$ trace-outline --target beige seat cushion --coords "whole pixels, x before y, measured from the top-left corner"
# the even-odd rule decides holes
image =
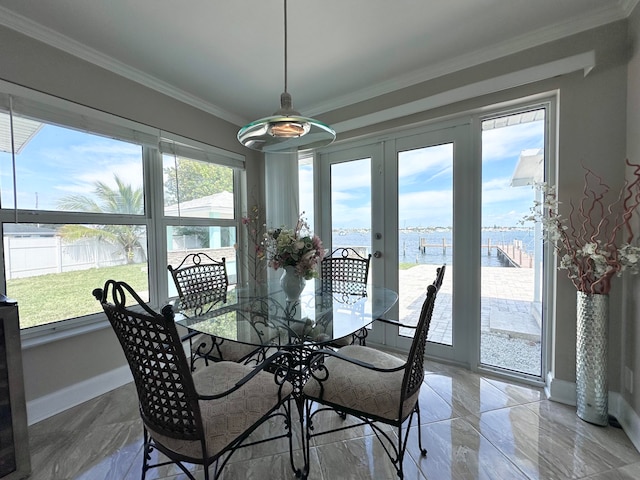
[[[312,399],[317,399],[350,409],[374,415],[384,419],[397,420],[400,404],[400,394],[404,373],[404,369],[397,372],[384,373],[375,371],[352,364],[335,357],[327,356],[325,360],[325,365],[329,373],[327,380],[323,382],[324,391],[321,399],[320,383],[312,377],[307,382],[303,390],[304,395]],[[401,366],[406,362],[396,357],[369,347],[350,345],[339,349],[339,354],[371,364],[379,368],[392,368]],[[409,414],[417,401],[418,392],[404,401],[402,412],[403,419]]]
[[[236,362],[243,360],[258,350],[259,347],[254,346],[227,340],[216,339],[219,344],[218,348],[211,349],[213,340],[210,335],[202,334],[192,338],[192,353],[202,352],[213,359]]]
[[[272,409],[279,402],[278,391],[280,386],[275,383],[274,375],[264,371],[259,373],[243,386],[234,392],[222,398],[213,400],[200,400],[200,405],[209,458],[216,455]],[[211,395],[221,393],[231,388],[242,378],[252,371],[252,367],[232,362],[222,361],[199,369],[193,376],[197,391],[202,395]],[[150,431],[151,436],[158,442],[177,453],[193,458],[202,458],[200,441],[181,441]],[[294,388],[286,381],[282,388],[282,397],[289,395]]]

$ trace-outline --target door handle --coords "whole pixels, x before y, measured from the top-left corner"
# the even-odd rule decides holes
[[[373,255],[376,258],[381,258],[382,256],[382,252],[378,251],[375,251]]]

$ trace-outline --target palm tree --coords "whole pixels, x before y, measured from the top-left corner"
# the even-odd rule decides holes
[[[144,214],[144,197],[142,188],[135,189],[130,185],[122,181],[118,175],[114,173],[114,178],[116,185],[115,189],[101,181],[96,181],[93,197],[75,194],[62,197],[58,202],[58,208],[65,210],[101,213],[126,214]],[[140,241],[144,233],[144,227],[136,225],[98,225],[89,227],[75,224],[67,224],[60,228],[59,232],[67,241],[76,241],[80,239],[90,237],[110,243],[120,245],[124,252],[127,263],[133,263],[135,252],[138,248],[142,250]]]

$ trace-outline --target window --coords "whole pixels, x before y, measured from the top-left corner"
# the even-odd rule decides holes
[[[146,230],[144,226],[128,225],[48,224],[2,223],[5,258],[4,266],[7,295],[19,301],[21,328],[33,327],[98,312],[99,306],[91,294],[91,290],[104,284],[107,278],[123,279],[138,291],[144,299],[148,300],[148,279]]]
[[[167,265],[178,266],[187,254],[202,252],[216,260],[225,259],[229,283],[237,283],[236,247],[237,243],[236,225],[228,223],[235,220],[234,172],[232,168],[203,161],[165,153],[163,158],[164,214],[167,219],[166,235],[167,241]],[[169,280],[169,295],[173,296],[177,294],[173,281]]]
[[[164,258],[168,263],[192,249],[226,257],[231,282],[236,278],[235,262],[237,173],[244,167],[243,157],[167,134],[159,138],[157,132],[144,126],[55,99],[42,103],[30,100],[26,90],[25,97],[10,97],[0,93],[0,222],[2,233],[4,293],[19,301],[21,328],[46,334],[56,324],[72,319],[74,324],[102,320],[101,309],[90,292],[112,278],[126,281],[147,301],[156,307],[175,294],[172,283],[158,282],[157,270],[167,266],[149,259]]]
[[[315,228],[314,221],[315,221],[314,208],[314,179],[313,158],[313,154],[306,153],[299,156],[298,161],[299,195],[299,204],[300,214],[304,216],[313,230]]]

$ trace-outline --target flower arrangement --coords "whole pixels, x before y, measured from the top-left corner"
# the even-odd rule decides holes
[[[627,159],[626,164],[633,168],[633,180],[625,182],[618,195],[614,197],[608,185],[590,169],[585,168],[583,196],[579,204],[570,203],[570,212],[568,218],[564,218],[559,212],[559,203],[555,188],[544,183],[537,183],[533,186],[542,192],[542,201],[535,201],[530,214],[522,220],[539,222],[543,225],[544,238],[552,243],[560,260],[559,268],[567,270],[570,278],[577,290],[589,294],[609,294],[612,277],[626,270],[633,274],[640,272],[640,247],[632,245],[634,234],[631,225],[631,219],[640,204],[640,165],[632,164]]]
[[[268,254],[268,265],[277,271],[280,267],[290,266],[294,268],[297,275],[307,280],[318,276],[316,268],[326,253],[319,237],[311,234],[307,223],[301,214],[294,229],[279,228],[267,231],[263,244]]]

